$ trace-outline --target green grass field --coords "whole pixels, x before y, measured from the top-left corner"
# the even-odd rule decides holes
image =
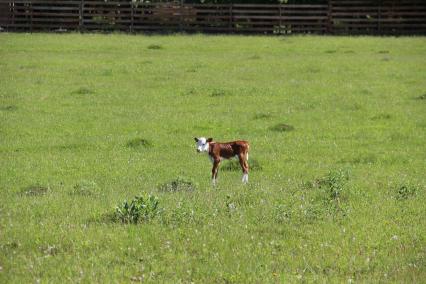
[[[121,283],[136,281],[180,283],[369,282],[423,282],[426,278],[426,37],[403,37],[397,38],[296,36],[292,37],[175,35],[171,36],[16,34],[2,33],[0,39],[0,283],[114,282]],[[242,185],[240,171],[228,163],[219,173],[218,185],[213,187],[210,180],[211,164],[206,155],[196,154],[193,136],[213,137],[218,141],[245,139],[251,142],[250,162],[252,167],[249,185]],[[123,224],[115,216],[115,207],[138,195],[158,197],[160,210],[157,215],[136,224]]]

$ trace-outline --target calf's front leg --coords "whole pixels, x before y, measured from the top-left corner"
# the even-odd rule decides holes
[[[216,181],[218,172],[218,169],[220,161],[219,159],[215,159],[213,162],[212,175],[212,181],[213,185],[216,185]]]

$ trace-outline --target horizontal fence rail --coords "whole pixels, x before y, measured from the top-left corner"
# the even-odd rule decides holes
[[[330,0],[321,4],[278,4],[274,5],[254,4],[204,4],[168,3],[148,3],[114,0],[110,1],[86,0],[75,1],[71,0],[0,0],[0,30],[13,31],[109,31],[142,32],[192,32],[215,33],[305,34],[379,34],[383,35],[410,34],[426,35],[426,0]]]

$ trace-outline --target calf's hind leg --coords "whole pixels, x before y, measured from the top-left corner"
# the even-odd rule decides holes
[[[242,181],[243,183],[247,183],[248,181],[248,174],[249,168],[248,163],[246,157],[248,156],[245,154],[241,154],[237,157],[239,158],[240,165],[242,169],[243,173]]]

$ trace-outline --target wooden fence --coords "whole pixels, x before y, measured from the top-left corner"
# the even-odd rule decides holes
[[[114,31],[137,32],[181,32],[291,34],[307,33],[324,34],[426,34],[426,0],[333,0],[325,1],[321,4],[278,4],[274,5],[248,4],[186,4],[166,3],[150,4],[138,2],[118,0],[99,1],[93,0],[0,0],[0,30],[13,31]]]

